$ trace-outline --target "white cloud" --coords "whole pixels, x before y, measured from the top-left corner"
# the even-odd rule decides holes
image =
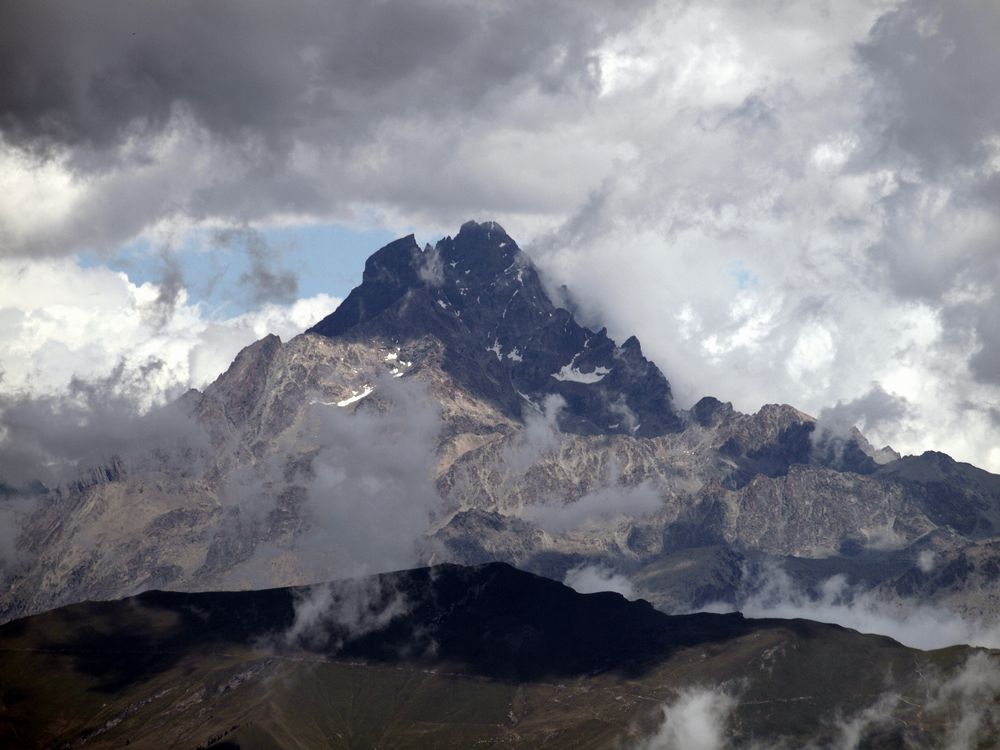
[[[567,571],[563,582],[579,593],[586,594],[607,591],[619,593],[626,598],[631,599],[636,598],[634,588],[630,581],[623,575],[616,573],[610,569],[595,565],[585,565],[575,567]]]
[[[126,371],[135,372],[154,361],[162,364],[142,380],[149,388],[144,395],[145,406],[190,387],[203,387],[225,369],[242,347],[271,332],[288,339],[335,309],[339,301],[323,294],[284,306],[266,305],[255,311],[227,319],[213,319],[200,304],[189,304],[183,289],[166,320],[157,304],[160,288],[150,283],[135,285],[124,275],[102,267],[84,268],[72,259],[0,260],[0,388],[1,392],[56,393],[65,390],[73,376],[87,380],[107,377],[123,361]]]
[[[396,589],[393,580],[371,576],[334,581],[297,592],[293,623],[282,636],[285,643],[306,645],[315,648],[340,648],[344,641],[381,629],[408,612],[410,605],[405,594]]]
[[[945,608],[907,600],[890,601],[881,599],[860,587],[851,586],[843,575],[836,575],[820,583],[813,594],[797,585],[784,570],[776,566],[768,566],[747,583],[751,593],[735,605],[746,617],[759,618],[805,619],[836,624],[865,633],[885,635],[913,648],[933,649],[962,644],[987,648],[1000,648],[1000,626],[994,623],[967,619]],[[729,611],[734,608],[726,603],[707,607],[710,611]]]
[[[726,747],[727,727],[730,717],[737,704],[737,700],[723,691],[698,688],[683,692],[674,702],[663,707],[661,724],[654,735],[637,745],[636,750],[722,750]]]

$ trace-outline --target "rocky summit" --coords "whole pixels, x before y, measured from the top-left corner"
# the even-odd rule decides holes
[[[632,337],[618,345],[604,330],[590,331],[554,300],[532,262],[498,224],[469,222],[455,235],[421,249],[410,235],[391,243],[367,259],[362,282],[332,314],[289,342],[270,335],[251,345],[203,392],[191,391],[169,409],[188,428],[166,448],[107,458],[105,466],[82,467],[78,481],[24,491],[32,511],[17,534],[17,558],[1,569],[0,616],[10,619],[75,601],[115,598],[151,588],[205,590],[297,585],[361,572],[445,561],[474,565],[499,560],[561,580],[587,570],[609,573],[662,609],[674,612],[748,597],[759,572],[777,563],[796,586],[808,589],[834,576],[887,604],[927,601],[976,617],[995,617],[1000,584],[993,572],[1000,558],[1000,478],[935,452],[901,458],[889,449],[874,449],[856,429],[843,435],[788,405],[767,405],[748,415],[709,395],[687,410],[674,404],[668,380]]]
[[[424,336],[434,336],[445,348],[441,366],[456,382],[512,419],[523,419],[526,411],[538,410],[548,397],[559,396],[565,403],[557,418],[561,431],[579,434],[624,434],[648,437],[679,430],[682,424],[672,405],[669,383],[657,367],[645,359],[635,336],[618,346],[603,329],[595,332],[578,324],[569,312],[552,304],[532,263],[497,222],[467,222],[456,235],[420,250],[412,235],[389,244],[367,259],[362,282],[337,310],[307,331],[336,339],[364,342],[379,339],[401,347]]]

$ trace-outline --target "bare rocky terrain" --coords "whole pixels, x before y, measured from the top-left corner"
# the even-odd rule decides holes
[[[75,601],[116,598],[152,588],[189,591],[293,585],[418,563],[502,561],[561,580],[572,569],[594,565],[626,577],[642,597],[671,612],[738,598],[754,566],[776,559],[806,588],[838,572],[886,600],[931,601],[977,617],[996,617],[999,590],[1000,478],[936,452],[904,457],[873,447],[856,431],[840,435],[789,405],[767,405],[755,414],[740,414],[729,404],[707,396],[688,410],[675,407],[667,379],[633,337],[620,344],[577,323],[570,311],[555,304],[528,258],[496,223],[469,223],[455,236],[421,250],[409,236],[390,244],[367,260],[363,282],[328,318],[286,343],[271,335],[244,349],[226,372],[202,392],[191,391],[173,406],[191,426],[173,449],[114,457],[60,487],[11,490],[30,495],[34,509],[17,535],[19,556],[0,571],[0,617],[7,620]],[[361,510],[371,523],[348,529],[347,507]],[[377,552],[389,555],[390,565],[376,566]]]

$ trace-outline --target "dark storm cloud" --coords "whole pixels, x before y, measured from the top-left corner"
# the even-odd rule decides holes
[[[884,115],[888,147],[896,146],[918,159],[920,167],[930,173],[937,174],[958,164],[976,166],[989,155],[987,139],[1000,133],[1000,46],[995,43],[1000,23],[1000,5],[992,0],[917,0],[901,4],[896,10],[883,16],[874,27],[869,41],[859,47],[861,57],[882,81],[877,93],[887,101],[884,106],[872,105]]]
[[[970,370],[978,381],[996,384],[1000,384],[1000,296],[994,294],[987,303],[977,310],[974,326],[979,346],[969,361]]]
[[[988,165],[1000,146],[1000,47],[996,43],[996,31],[1000,26],[1000,5],[990,0],[912,0],[879,19],[865,44],[859,46],[859,56],[878,83],[871,91],[869,105],[875,148],[881,153],[874,158],[902,172],[899,189],[881,202],[887,218],[886,235],[874,253],[887,263],[890,283],[902,295],[937,299],[962,279],[1000,278],[1000,238],[995,231],[968,232],[968,225],[935,209],[947,202],[956,214],[985,210],[995,218],[997,174]],[[933,230],[941,231],[940,246],[932,251],[915,247]],[[928,194],[927,187],[936,188],[937,194]]]
[[[151,2],[25,3],[0,0],[0,140],[40,165],[52,157],[89,187],[61,220],[23,229],[16,218],[0,228],[4,253],[60,255],[85,246],[104,250],[168,217],[259,223],[283,212],[303,217],[343,216],[365,201],[410,211],[446,211],[455,222],[484,207],[545,210],[509,176],[471,175],[461,146],[509,126],[511,101],[529,91],[545,102],[595,95],[601,78],[595,50],[612,34],[641,20],[648,3],[551,1],[526,7],[518,3],[435,0],[385,0],[370,3],[302,1],[279,5],[262,2]],[[474,153],[488,160],[485,146]]]
[[[890,430],[898,425],[909,414],[909,407],[905,399],[886,392],[879,383],[873,383],[869,392],[851,401],[839,401],[833,406],[823,410],[818,419],[818,426],[836,436],[845,437],[850,436],[853,428],[857,428],[863,431],[874,430]]]
[[[2,2],[0,64],[0,127],[8,141],[39,150],[58,145],[85,147],[85,155],[113,151],[127,137],[164,128],[178,107],[184,110],[215,135],[272,153],[284,153],[299,139],[339,146],[371,134],[380,117],[414,110],[439,111],[444,118],[480,104],[512,81],[550,91],[594,84],[593,47],[611,30],[637,17],[641,8],[605,2],[546,2],[527,8],[518,4],[399,0],[368,3],[308,1],[277,5],[263,2],[133,2],[101,0],[86,3]]]

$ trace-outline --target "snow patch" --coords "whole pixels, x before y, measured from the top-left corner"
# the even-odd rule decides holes
[[[345,407],[357,402],[371,394],[374,390],[374,386],[365,386],[363,390],[359,393],[358,391],[352,390],[352,396],[340,401],[336,402],[337,407]]]
[[[516,346],[512,351],[507,354],[506,357],[511,360],[517,362],[522,362],[523,358],[518,348]]]
[[[584,373],[576,368],[570,363],[562,367],[560,371],[551,375],[552,378],[560,381],[581,383],[584,384],[592,384],[601,381],[611,370],[604,367],[597,367],[592,373]]]
[[[559,372],[550,375],[555,379],[561,381],[591,384],[601,381],[611,370],[602,366],[597,367],[592,373],[583,373],[576,366],[576,362],[582,352],[578,352],[567,365],[564,365]]]

